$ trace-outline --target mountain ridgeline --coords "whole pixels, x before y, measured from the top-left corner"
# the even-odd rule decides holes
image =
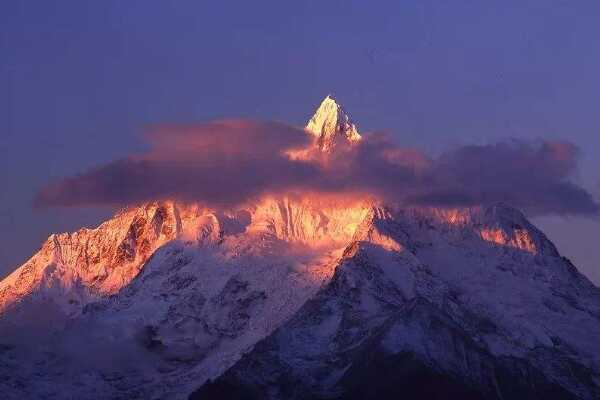
[[[199,202],[157,201],[126,209],[94,229],[51,235],[35,255],[0,283],[0,389],[6,399],[417,399],[598,399],[600,390],[600,290],[587,280],[521,212],[504,204],[463,208],[410,207],[367,200],[336,200],[311,195],[268,196],[232,210],[213,210]],[[305,127],[320,152],[331,153],[342,143],[352,146],[363,140],[355,124],[337,102],[328,95]]]

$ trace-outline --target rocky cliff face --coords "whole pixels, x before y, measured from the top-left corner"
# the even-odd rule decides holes
[[[147,204],[125,210],[97,228],[50,236],[41,250],[0,284],[0,388],[5,398],[187,398],[211,399],[234,398],[304,399],[309,398],[456,398],[493,399],[521,398],[592,399],[600,396],[600,290],[583,277],[519,211],[503,205],[455,209],[417,208],[306,195],[268,198],[227,211],[170,201]],[[361,139],[354,125],[333,99],[327,97],[306,128],[326,153],[341,143],[352,144]],[[51,307],[63,322],[44,319]],[[36,321],[35,329],[21,327],[23,321]]]

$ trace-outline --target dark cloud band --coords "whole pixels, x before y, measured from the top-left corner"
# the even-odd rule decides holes
[[[491,145],[459,147],[432,159],[420,151],[400,147],[383,134],[368,135],[357,145],[337,148],[330,155],[305,150],[302,157],[297,156],[299,150],[312,148],[309,137],[303,130],[278,123],[241,120],[224,120],[189,126],[162,126],[152,131],[150,137],[151,149],[148,153],[113,162],[79,175],[50,184],[39,193],[35,202],[40,206],[74,206],[108,204],[122,205],[167,198],[204,202],[213,206],[233,206],[266,194],[282,194],[293,191],[306,191],[333,194],[367,194],[391,202],[449,207],[505,202],[534,214],[597,214],[600,208],[590,193],[569,180],[576,170],[578,151],[574,145],[565,142],[543,141],[532,142],[509,141]]]

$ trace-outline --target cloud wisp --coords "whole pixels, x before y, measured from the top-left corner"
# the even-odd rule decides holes
[[[316,150],[300,151],[314,148],[311,138],[304,130],[279,123],[244,120],[221,120],[208,123],[185,126],[159,126],[149,133],[150,150],[144,154],[130,156],[48,185],[37,195],[36,204],[43,207],[57,206],[128,205],[151,200],[172,199],[203,202],[213,207],[232,207],[265,195],[304,192],[349,195],[368,195],[390,202],[421,206],[457,207],[505,202],[532,214],[597,214],[600,208],[591,194],[570,180],[576,171],[579,151],[572,143],[552,141],[507,141],[491,145],[465,146],[450,150],[437,157],[431,157],[420,151],[401,147],[383,134],[366,135],[362,141],[352,146],[339,145],[332,154],[323,154]]]

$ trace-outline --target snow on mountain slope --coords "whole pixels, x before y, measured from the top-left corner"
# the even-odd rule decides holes
[[[145,263],[138,274],[117,292],[82,305],[65,328],[58,326],[57,333],[64,338],[58,347],[55,342],[41,346],[31,361],[9,370],[5,379],[14,387],[29,380],[32,370],[23,370],[23,366],[47,364],[48,353],[58,357],[57,348],[65,347],[75,332],[84,332],[89,343],[97,343],[106,354],[111,354],[110,348],[120,349],[124,345],[144,361],[147,356],[152,356],[152,368],[132,366],[134,372],[95,363],[89,368],[79,368],[66,380],[62,377],[73,368],[73,360],[56,365],[49,369],[36,368],[39,375],[29,392],[18,392],[18,396],[60,398],[55,389],[64,385],[60,391],[76,394],[77,398],[94,398],[93,393],[100,387],[112,396],[144,397],[149,395],[181,399],[194,389],[197,383],[216,376],[235,363],[243,352],[265,337],[286,320],[331,277],[342,251],[369,211],[369,203],[347,203],[344,208],[333,207],[328,200],[304,198],[267,198],[245,208],[226,214],[203,209],[198,206],[169,203],[156,205],[172,210],[176,238],[157,249]],[[154,376],[155,385],[137,378],[147,374]],[[9,347],[8,354],[18,359],[19,347]],[[128,383],[123,386],[110,383],[107,378]]]
[[[425,387],[438,398],[526,398],[600,398],[600,290],[583,277],[519,211],[503,205],[454,209],[405,207],[306,194],[302,196],[267,197],[227,212],[173,201],[155,202],[124,210],[95,229],[50,236],[41,250],[0,284],[0,389],[6,398],[90,399],[101,398],[184,399],[197,388],[194,398],[387,398],[421,396]],[[341,143],[354,143],[361,138],[351,120],[331,97],[326,98],[306,127],[320,150],[329,153]],[[51,317],[55,311],[61,323]]]
[[[123,211],[95,229],[82,229],[76,232],[51,235],[42,246],[39,252],[0,283],[0,312],[27,300],[49,301],[58,302],[60,307],[68,313],[75,312],[84,304],[101,296],[116,292],[135,277],[146,259],[161,245],[177,237],[179,220],[175,214],[174,209],[167,205],[149,204],[144,206]]]
[[[317,138],[317,145],[321,151],[329,152],[341,141],[353,143],[358,141],[362,138],[356,127],[340,105],[331,96],[327,96],[322,102],[312,118],[307,123],[306,129]]]
[[[173,242],[157,251],[136,280],[119,294],[86,308],[85,323],[98,323],[115,329],[135,321],[135,327],[150,330],[155,352],[160,355],[166,369],[171,370],[152,391],[173,399],[187,385],[189,393],[197,382],[216,377],[239,359],[240,354],[265,337],[297,311],[331,276],[344,247],[352,237],[356,227],[368,213],[369,207],[363,203],[344,209],[331,208],[318,202],[318,207],[307,199],[278,199],[267,199],[247,210],[250,218],[244,231],[224,232],[217,241],[199,246],[194,243]],[[124,335],[137,335],[140,331],[132,331]],[[181,368],[193,362],[193,368]]]
[[[576,271],[569,262],[560,257],[550,242],[515,210],[502,206],[444,211],[432,209],[374,210],[373,217],[346,252],[331,281],[289,321],[260,343],[237,364],[215,382],[206,384],[191,398],[238,398],[240,392],[248,398],[388,398],[424,394],[423,388],[411,387],[412,379],[427,377],[427,384],[436,383],[447,392],[431,392],[438,398],[446,398],[452,393],[461,398],[597,398],[600,394],[600,291]],[[491,241],[488,231],[495,232]]]
[[[364,204],[341,209],[322,203],[313,205],[305,199],[294,200],[284,199],[269,199],[229,213],[218,212],[204,208],[197,204],[180,204],[172,202],[153,203],[123,211],[95,229],[83,229],[77,232],[51,235],[38,253],[0,283],[0,311],[26,301],[56,301],[67,314],[77,313],[82,306],[101,297],[115,293],[127,285],[137,276],[147,259],[161,246],[173,240],[202,244],[219,240],[224,234],[248,232],[265,232],[284,240],[309,242],[315,246],[343,245],[350,238],[365,212]]]

